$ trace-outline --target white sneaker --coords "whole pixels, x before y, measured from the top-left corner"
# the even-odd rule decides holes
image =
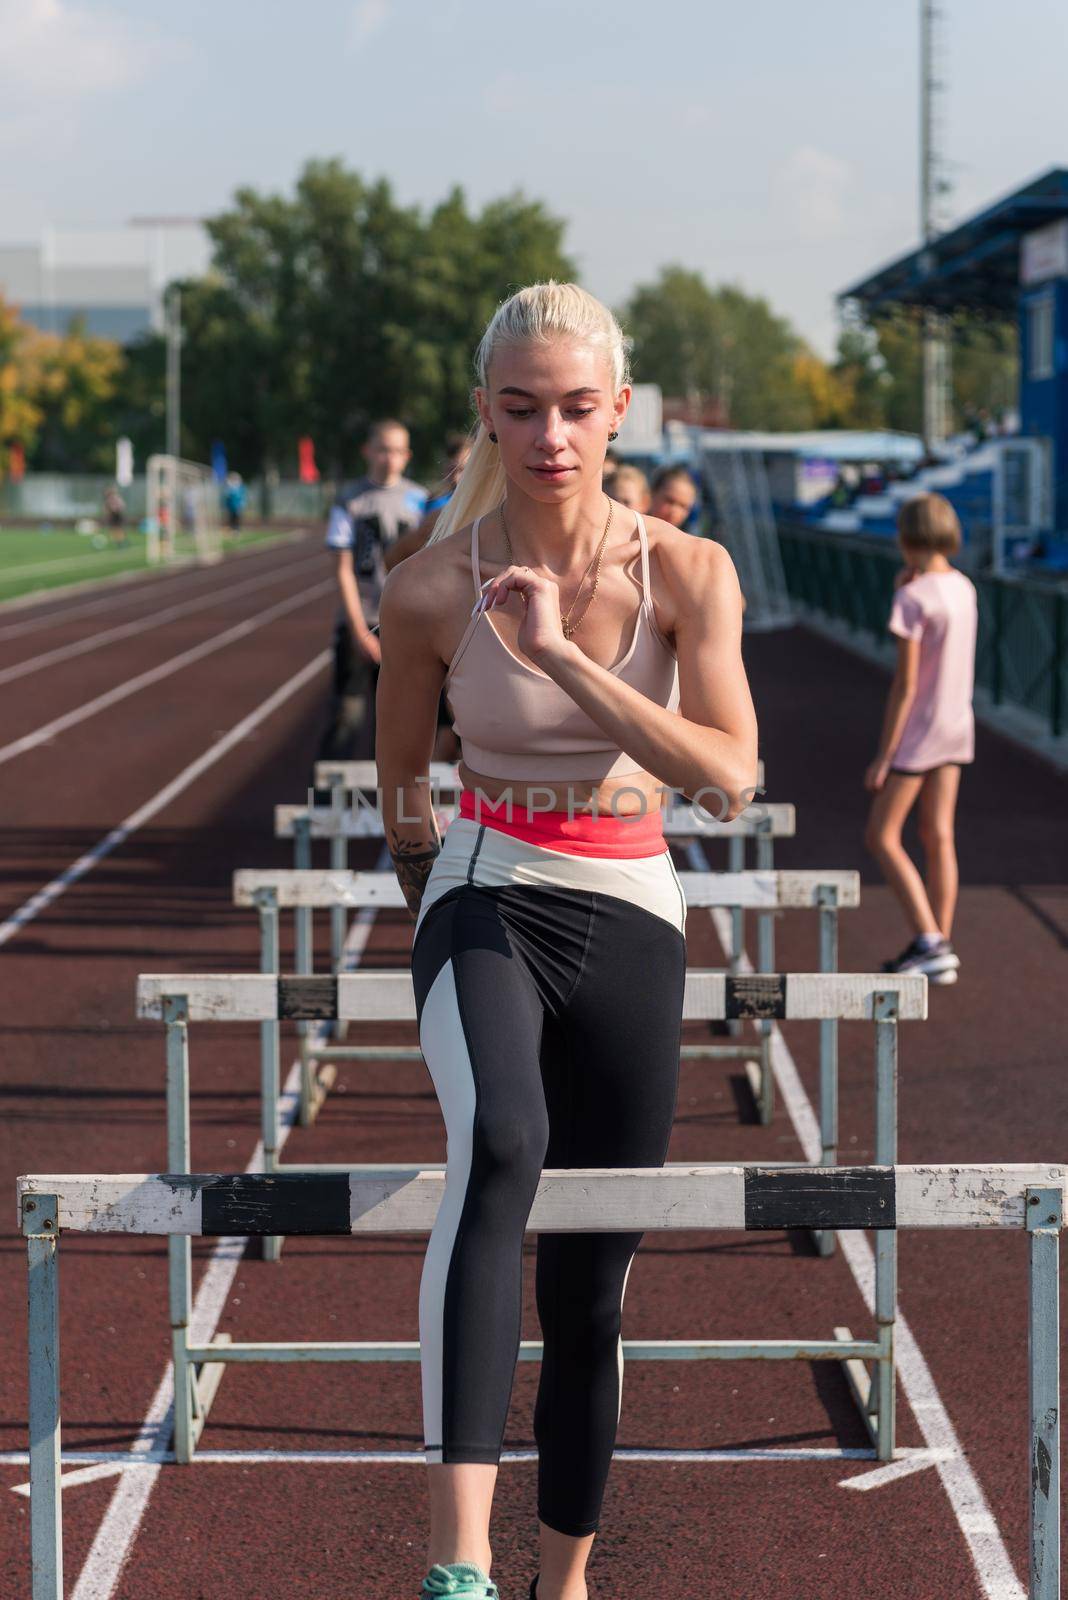
[[[921,947],[918,936],[899,956],[883,964],[883,971],[909,973],[921,973],[927,976],[930,982],[945,985],[957,981],[960,962],[949,941],[942,938],[935,946]]]

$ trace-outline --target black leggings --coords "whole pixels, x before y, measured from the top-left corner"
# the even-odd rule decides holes
[[[667,855],[639,863],[659,878],[655,913],[637,902],[645,891],[630,884],[630,899],[588,889],[500,881],[512,840],[490,830],[480,885],[476,865],[484,839],[470,850],[470,875],[450,888],[446,857],[439,857],[445,882],[418,926],[412,961],[422,1049],[433,1078],[449,1134],[446,1190],[426,1255],[420,1294],[424,1426],[427,1462],[495,1462],[499,1459],[520,1337],[523,1235],[542,1167],[660,1167],[666,1157],[676,1098],[685,967],[684,912],[659,914],[682,898]],[[543,1523],[578,1537],[596,1531],[619,1418],[622,1385],[621,1306],[628,1273],[641,1233],[539,1233],[535,1297],[545,1345],[533,1423],[539,1452],[538,1513]],[[579,878],[610,885],[617,863],[597,858],[579,868]],[[465,828],[454,822],[445,838],[455,858]],[[551,858],[560,854],[523,844],[524,859]]]

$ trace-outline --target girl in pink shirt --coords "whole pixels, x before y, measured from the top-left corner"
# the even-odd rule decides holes
[[[865,786],[874,796],[865,837],[916,934],[909,947],[884,964],[883,970],[925,972],[932,983],[955,983],[960,964],[949,940],[958,892],[958,870],[954,836],[954,818],[962,766],[974,760],[974,718],[972,704],[978,603],[973,583],[946,558],[960,550],[960,526],[952,505],[939,494],[922,494],[900,507],[897,538],[907,566],[897,579],[888,628],[898,639],[898,665],[889,695],[877,754],[865,773]],[[901,840],[903,825],[917,801],[919,829],[925,857],[925,874],[922,878]]]

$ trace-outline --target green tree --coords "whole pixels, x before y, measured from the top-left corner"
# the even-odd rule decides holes
[[[710,401],[717,401],[731,427],[787,430],[812,426],[813,404],[810,386],[797,373],[797,359],[807,348],[787,320],[777,315],[763,298],[751,296],[735,284],[710,288],[700,273],[676,265],[663,268],[657,282],[637,288],[622,314],[633,343],[633,364],[637,379],[658,383],[667,396],[686,400],[697,408]]]
[[[211,273],[183,286],[183,449],[203,459],[213,438],[224,438],[230,458],[247,474],[271,465],[291,470],[300,434],[313,436],[322,468],[334,476],[358,463],[358,446],[371,420],[396,414],[412,425],[417,452],[427,463],[436,456],[442,432],[469,419],[474,347],[495,304],[515,286],[546,276],[571,276],[574,268],[562,249],[563,225],[537,203],[515,194],[471,214],[459,189],[428,213],[398,204],[385,180],[370,184],[336,160],[308,162],[291,198],[242,189],[230,210],[208,224],[214,248]]]
[[[886,424],[888,390],[892,384],[875,330],[858,320],[852,318],[843,325],[839,337],[836,357],[832,370],[847,399],[838,425],[850,428],[867,429],[882,429]]]
[[[834,371],[853,388],[853,403],[847,425],[857,427],[885,427],[915,433],[923,432],[923,399],[922,320],[918,311],[902,307],[865,321],[851,320],[843,327]],[[999,410],[1014,404],[1018,381],[1017,337],[1015,327],[960,312],[947,323],[951,354],[951,427],[962,429],[978,409]]]
[[[1002,323],[961,317],[954,324],[952,344],[952,384],[957,426],[964,427],[975,411],[985,408],[995,413],[1015,406],[1019,387],[1018,329],[1014,323]]]
[[[0,475],[7,470],[12,445],[19,445],[28,454],[35,444],[43,414],[34,398],[28,378],[26,350],[31,331],[20,321],[16,310],[0,297]]]
[[[40,415],[40,424],[29,462],[35,470],[109,472],[114,468],[114,435],[113,411],[125,360],[119,345],[113,341],[87,334],[82,323],[76,321],[65,335],[33,331],[26,340],[24,351],[25,384]]]
[[[110,410],[112,435],[116,439],[125,436],[131,440],[138,472],[143,469],[149,455],[164,451],[166,442],[165,371],[165,342],[160,335],[149,332],[123,349],[123,364]]]

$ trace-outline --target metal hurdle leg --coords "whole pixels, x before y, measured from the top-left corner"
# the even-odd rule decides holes
[[[313,1044],[317,1029],[311,1024],[302,1021],[297,1023],[301,1069],[299,1121],[301,1126],[311,1126],[326,1096],[336,1080],[337,1068],[332,1064],[319,1062],[314,1055]],[[310,907],[298,907],[295,911],[295,969],[299,975],[310,975],[313,970],[313,934],[312,911]],[[311,820],[306,816],[296,818],[294,825],[294,864],[299,871],[311,869]]]
[[[821,1166],[837,1166],[839,1129],[838,1055],[838,1019],[821,1019],[819,1023],[820,1091],[819,1107],[821,1134]],[[817,892],[819,907],[819,971],[828,973],[838,971],[838,893],[832,885],[822,885]],[[818,1254],[825,1258],[833,1255],[836,1243],[835,1233],[825,1230],[816,1230],[812,1235]]]
[[[261,1083],[261,1137],[264,1155],[264,1171],[271,1172],[278,1170],[278,1140],[280,1084],[280,1029],[278,1021],[274,1019],[260,1023]],[[279,930],[279,914],[276,890],[271,889],[257,890],[254,897],[259,914],[261,941],[260,971],[264,973],[278,973],[280,969]],[[264,1260],[278,1261],[284,1241],[280,1236],[264,1236],[262,1247]]]
[[[895,1331],[897,1280],[897,1230],[878,1230],[875,1235],[875,1314],[877,1347],[874,1370],[870,1377],[863,1361],[849,1360],[842,1364],[847,1381],[875,1444],[878,1460],[889,1461],[893,1459],[896,1431]],[[893,993],[875,993],[872,1003],[876,1027],[876,1165],[894,1167],[897,1159],[898,1000]],[[853,1338],[848,1328],[835,1328],[835,1337],[844,1341]]]
[[[1037,1188],[1027,1190],[1026,1225],[1029,1236],[1029,1379],[1031,1427],[1030,1442],[1030,1565],[1029,1600],[1060,1600],[1060,1528],[1059,1233],[1064,1221],[1061,1190]]]
[[[30,1517],[31,1521],[32,1600],[63,1600],[60,1436],[58,1234],[58,1201],[56,1195],[44,1194],[23,1200],[23,1228],[35,1230],[27,1233],[29,1336],[29,1442],[31,1497]]]
[[[168,1273],[174,1383],[174,1444],[176,1461],[185,1465],[191,1460],[207,1414],[225,1370],[220,1364],[198,1366],[189,1357],[189,1327],[192,1305],[191,1237],[173,1234],[168,1237]],[[167,1083],[167,1154],[169,1171],[184,1174],[191,1170],[190,1147],[188,1058],[188,1007],[185,998],[175,997],[165,1000]],[[216,1334],[211,1344],[229,1344],[230,1334]]]
[[[333,972],[340,972],[343,964],[347,926],[346,908],[339,904],[331,907],[330,917],[331,937],[331,963]],[[336,870],[346,870],[348,863],[347,839],[339,828],[330,838],[330,866]],[[336,774],[331,783],[331,808],[339,814],[345,810],[345,788]]]
[[[727,951],[727,971],[733,976],[738,976],[741,968],[741,960],[745,945],[745,912],[743,907],[735,907],[730,910],[731,933],[730,947]],[[728,840],[728,871],[735,872],[745,870],[745,836],[731,836]],[[739,1037],[743,1031],[741,1021],[731,1020],[728,1024],[728,1034],[733,1037]]]
[[[761,1020],[755,1024],[758,1037],[759,1059],[746,1060],[745,1067],[761,1125],[770,1125],[774,1118],[775,1102],[775,1082],[771,1067],[770,1050],[773,1023]],[[775,971],[774,936],[775,911],[761,910],[757,912],[757,971],[766,973]],[[755,865],[758,870],[773,870],[773,841],[770,834],[757,834],[755,841]]]

